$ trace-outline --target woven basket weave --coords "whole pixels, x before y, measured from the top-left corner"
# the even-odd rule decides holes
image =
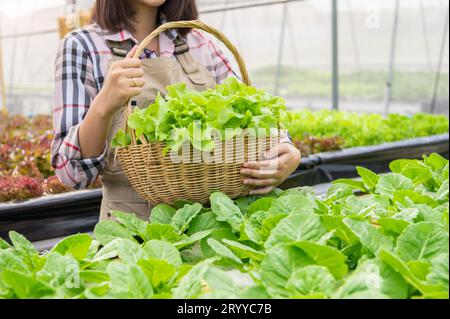
[[[219,159],[214,162],[205,162],[202,158],[201,153],[189,146],[188,156],[190,161],[179,162],[173,161],[169,154],[163,156],[164,143],[148,143],[136,136],[135,132],[127,126],[126,129],[132,137],[132,146],[116,148],[116,154],[130,183],[140,196],[152,205],[163,203],[172,204],[178,200],[192,201],[204,204],[208,203],[210,194],[216,191],[222,191],[232,198],[248,195],[250,188],[242,183],[244,178],[240,173],[243,163],[249,161],[256,161],[262,159],[262,155],[265,151],[279,142],[279,134],[273,134],[267,137],[255,138],[245,130],[241,135],[225,142],[215,139],[216,147],[210,156]],[[194,28],[208,32],[224,43],[233,54],[238,64],[244,84],[251,85],[244,61],[233,44],[219,31],[199,21],[183,21],[166,23],[158,28],[142,42],[136,52],[135,57],[139,56],[148,44],[161,33],[169,29],[180,28]],[[125,107],[125,117],[127,120],[132,111],[130,102]],[[137,146],[137,140],[143,143]]]

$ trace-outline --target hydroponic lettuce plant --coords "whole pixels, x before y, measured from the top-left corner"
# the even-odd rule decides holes
[[[412,116],[408,116],[397,114],[391,114],[386,117],[378,114],[353,113],[337,111],[323,110],[317,112],[313,112],[306,110],[291,112],[291,121],[285,124],[294,142],[305,152],[304,155],[308,155],[314,153],[335,150],[341,148],[348,148],[362,146],[377,145],[382,143],[399,141],[414,138],[434,135],[448,133],[449,129],[449,122],[447,117],[442,115],[420,114],[416,114]]]
[[[155,102],[148,107],[143,109],[135,108],[128,120],[128,126],[135,131],[138,142],[166,142],[166,150],[177,151],[185,142],[189,142],[194,148],[203,151],[210,151],[214,149],[214,134],[219,134],[222,139],[227,140],[241,133],[245,129],[260,129],[254,134],[267,134],[269,130],[282,128],[286,118],[285,105],[284,100],[266,92],[241,83],[236,78],[229,78],[222,84],[208,90],[200,92],[193,90],[187,89],[185,84],[178,84],[169,86],[165,97],[158,95]],[[120,129],[112,142],[112,147],[128,146],[131,142],[131,136]],[[202,134],[196,134],[195,130],[199,130]]]
[[[392,174],[378,175],[362,167],[358,168],[361,180],[337,180],[324,197],[316,197],[309,188],[277,190],[266,196],[253,196],[232,200],[222,193],[212,193],[210,208],[194,203],[180,203],[174,207],[162,204],[153,208],[149,222],[140,220],[135,215],[113,211],[116,221],[103,221],[96,226],[93,237],[84,233],[67,237],[48,252],[40,253],[25,238],[14,232],[9,233],[12,244],[0,240],[0,296],[4,298],[294,298],[449,298],[449,165],[446,159],[434,154],[422,160],[398,160],[391,164]]]
[[[21,201],[52,194],[57,194],[70,191],[71,189],[63,185],[55,176],[50,162],[51,142],[53,137],[51,117],[44,115],[28,118],[21,115],[14,115],[0,120],[0,203],[12,201]],[[97,188],[101,186],[98,179],[89,188]]]

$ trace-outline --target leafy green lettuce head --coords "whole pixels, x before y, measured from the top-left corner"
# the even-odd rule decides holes
[[[245,129],[257,130],[269,133],[271,129],[277,129],[284,128],[282,123],[288,118],[284,100],[266,92],[241,83],[235,78],[229,78],[222,84],[218,85],[213,89],[209,89],[202,92],[188,89],[185,84],[177,84],[167,87],[167,95],[163,98],[159,93],[154,103],[145,109],[135,109],[128,119],[128,126],[135,131],[138,140],[143,138],[148,142],[166,142],[166,151],[178,151],[184,143],[189,143],[195,148],[201,151],[210,151],[214,149],[214,136],[220,136],[222,140],[229,139],[241,133]],[[121,130],[116,136],[112,143],[114,147],[131,145],[131,139]],[[196,134],[194,128],[202,130],[200,134]]]

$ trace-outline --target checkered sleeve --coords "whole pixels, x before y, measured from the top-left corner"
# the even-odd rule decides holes
[[[92,101],[98,92],[93,76],[93,66],[88,47],[94,45],[87,42],[82,33],[73,33],[62,41],[56,58],[55,69],[55,90],[53,114],[54,136],[52,147],[51,162],[57,176],[61,182],[75,189],[84,189],[95,180],[105,165],[105,149],[101,155],[95,158],[82,158],[78,136],[79,127],[87,112]]]

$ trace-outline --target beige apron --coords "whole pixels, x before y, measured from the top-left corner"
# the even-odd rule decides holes
[[[142,94],[132,99],[132,104],[142,108],[148,106],[156,97],[158,92],[165,95],[167,86],[178,83],[186,83],[187,87],[196,90],[204,90],[215,86],[215,80],[205,66],[195,60],[189,52],[189,45],[179,36],[174,42],[175,46],[174,54],[176,58],[162,57],[142,60],[145,84]],[[131,186],[121,167],[119,161],[114,158],[114,150],[110,146],[111,141],[118,129],[126,127],[122,108],[114,115],[111,129],[108,138],[106,165],[101,176],[103,187],[103,198],[101,206],[100,220],[112,219],[111,212],[116,210],[136,214],[140,219],[148,220],[150,213],[151,206],[142,199]],[[115,57],[109,63],[108,70],[113,62],[123,59],[132,46],[131,42],[112,42],[108,42]]]

